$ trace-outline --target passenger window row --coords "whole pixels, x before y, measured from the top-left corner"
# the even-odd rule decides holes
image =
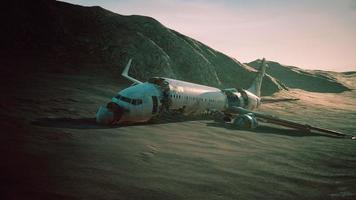
[[[179,99],[185,99],[183,98],[187,99],[198,100],[208,102],[206,101],[211,102],[215,102],[215,100],[213,99],[201,98],[197,97],[185,96],[177,94],[170,94],[171,99],[172,98]]]

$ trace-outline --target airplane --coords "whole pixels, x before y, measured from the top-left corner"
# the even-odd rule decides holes
[[[314,131],[339,137],[349,137],[356,140],[356,137],[335,131],[316,127],[306,124],[302,124],[279,118],[274,116],[253,111],[261,105],[261,88],[262,82],[266,69],[266,62],[263,57],[260,69],[255,79],[251,85],[247,90],[231,88],[222,89],[164,77],[152,77],[146,82],[142,82],[128,75],[132,63],[132,59],[129,60],[121,75],[127,79],[133,82],[133,85],[121,91],[105,106],[100,106],[96,114],[96,122],[100,124],[109,125],[146,122],[162,116],[162,113],[179,113],[185,115],[198,115],[204,113],[218,113],[222,114],[224,122],[232,125],[237,128],[244,129],[253,129],[257,127],[259,123],[270,123],[295,129],[308,132]]]

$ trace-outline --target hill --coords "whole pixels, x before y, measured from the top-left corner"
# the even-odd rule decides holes
[[[348,73],[342,74],[344,73],[329,72],[317,70],[304,70],[297,67],[283,65],[277,62],[271,61],[267,61],[268,66],[266,70],[267,73],[272,76],[279,80],[289,88],[296,88],[312,92],[323,92],[338,93],[351,90],[350,88],[339,80],[338,77],[347,75]],[[256,60],[247,64],[248,65],[256,69],[258,69],[260,65],[260,60]]]
[[[48,71],[64,73],[85,73],[89,71],[97,73],[105,73],[118,80],[120,72],[130,58],[134,59],[132,74],[143,81],[153,76],[162,76],[184,80],[221,88],[235,87],[240,88],[247,88],[255,77],[255,70],[187,36],[181,34],[164,26],[153,18],[142,16],[125,16],[114,13],[97,6],[87,7],[54,1],[42,1],[32,2],[13,1],[5,13],[10,20],[5,24],[5,36],[2,41],[6,48],[2,52],[6,59],[2,61],[8,70],[26,72],[39,71]],[[262,89],[264,95],[269,95],[284,88],[268,75]]]
[[[167,75],[204,82],[210,80],[202,75],[217,77],[216,85],[228,86],[241,84],[248,84],[255,70],[205,46],[197,41],[166,28],[153,19],[140,16],[121,16],[97,7],[89,8],[51,1],[6,1],[2,14],[5,22],[2,26],[0,72],[0,119],[1,134],[0,147],[0,175],[2,179],[0,190],[0,199],[185,199],[277,199],[356,199],[355,141],[315,135],[311,133],[262,124],[256,130],[239,130],[230,125],[211,120],[196,119],[164,118],[154,123],[125,126],[102,126],[96,123],[94,117],[99,105],[105,105],[117,91],[130,85],[127,81],[120,79],[120,70],[130,56],[135,58],[134,74],[142,80],[151,75]],[[295,121],[353,134],[356,130],[355,123],[356,117],[355,90],[338,94],[324,94],[292,89],[274,94],[277,99],[285,98],[287,93],[292,98],[300,98],[300,101],[283,101],[273,104],[263,104],[260,111]],[[349,87],[356,88],[356,75],[351,73],[345,74],[339,73],[332,75]],[[267,75],[265,88],[280,90],[278,82]],[[209,62],[207,69],[202,68]]]

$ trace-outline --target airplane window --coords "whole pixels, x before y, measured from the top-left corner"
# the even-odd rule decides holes
[[[135,105],[139,105],[143,103],[142,99],[131,99],[127,97],[121,96],[120,94],[115,97],[116,98],[125,102]]]
[[[143,103],[141,99],[133,99],[132,102],[133,105],[139,105]]]
[[[121,97],[121,95],[119,94],[114,98],[120,99]]]
[[[121,96],[120,100],[124,101],[128,103],[131,103],[131,99],[123,96]]]

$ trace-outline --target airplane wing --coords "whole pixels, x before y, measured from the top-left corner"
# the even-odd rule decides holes
[[[232,113],[242,115],[247,114],[251,114],[255,117],[260,121],[265,123],[269,123],[278,125],[295,129],[307,132],[311,132],[332,135],[332,136],[348,138],[355,140],[356,138],[356,137],[351,135],[339,132],[333,130],[325,129],[313,126],[307,124],[303,124],[288,120],[284,119],[281,119],[275,116],[262,113],[258,112],[254,112],[240,107],[233,107],[229,109],[229,113]]]
[[[275,103],[280,102],[293,101],[297,101],[301,99],[295,98],[261,98],[261,103],[265,104],[268,103]]]

